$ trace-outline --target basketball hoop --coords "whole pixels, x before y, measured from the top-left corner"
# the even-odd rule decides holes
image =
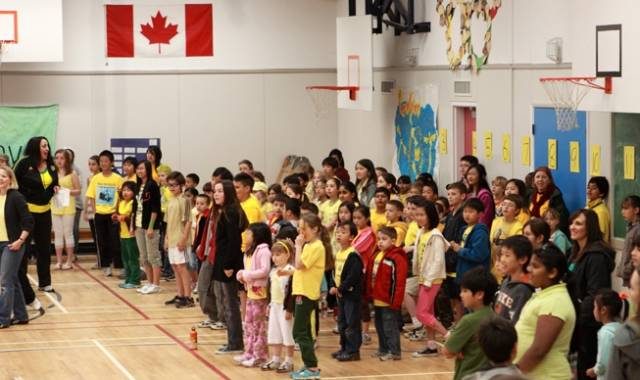
[[[603,90],[605,94],[612,94],[612,77],[604,77],[605,83],[601,85],[595,82],[596,77],[547,77],[545,78],[539,78],[548,97],[553,104],[555,109],[557,120],[557,129],[563,131],[568,131],[578,128],[576,113],[578,107],[588,92],[592,89],[596,89]]]
[[[325,118],[329,112],[331,106],[336,104],[333,94],[337,94],[340,91],[349,91],[349,100],[354,101],[357,99],[357,92],[360,88],[356,86],[323,86],[307,86],[306,90],[313,104],[315,115],[317,120]]]

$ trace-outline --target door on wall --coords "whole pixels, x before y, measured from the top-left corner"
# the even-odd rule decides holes
[[[578,110],[577,115],[578,128],[570,131],[559,131],[556,126],[556,116],[554,108],[536,107],[534,111],[534,167],[545,166],[550,166],[555,184],[560,189],[567,207],[570,213],[585,206],[586,200],[586,186],[587,182],[586,163],[586,112]]]
[[[473,106],[454,106],[454,113],[455,121],[456,147],[455,152],[458,157],[474,154],[473,143],[473,137],[476,130],[476,108]]]

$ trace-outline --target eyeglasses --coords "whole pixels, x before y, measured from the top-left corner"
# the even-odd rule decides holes
[[[176,183],[168,183],[168,187],[172,188],[179,187],[180,185]]]

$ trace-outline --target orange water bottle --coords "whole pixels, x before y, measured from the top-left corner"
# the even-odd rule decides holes
[[[191,329],[189,336],[190,336],[190,341],[191,347],[189,347],[193,350],[197,350],[198,337],[196,328],[194,325]]]

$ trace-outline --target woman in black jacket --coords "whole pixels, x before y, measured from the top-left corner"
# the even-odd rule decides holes
[[[236,274],[243,266],[243,254],[241,249],[242,233],[248,226],[247,218],[237,198],[233,182],[229,180],[223,180],[214,184],[213,191],[214,206],[210,215],[207,234],[203,236],[204,252],[206,259],[213,263],[213,280],[219,282],[225,301],[225,317],[227,325],[227,332],[228,344],[221,347],[216,353],[221,354],[243,352],[243,335],[238,292],[238,283],[236,279]]]
[[[38,281],[38,290],[53,292],[50,269],[51,259],[51,243],[52,221],[50,206],[51,199],[58,188],[58,178],[47,138],[43,136],[38,136],[30,139],[25,148],[25,156],[15,165],[15,175],[19,186],[18,190],[22,193],[26,200],[28,208],[34,220],[34,228],[30,236],[34,243],[36,252]],[[26,275],[28,260],[28,255],[24,255],[22,266],[19,276],[21,284],[25,293],[25,298],[28,303],[32,302],[35,296],[30,286]]]
[[[26,324],[29,320],[26,308],[23,292],[18,280],[18,273],[24,252],[24,244],[34,226],[33,218],[28,211],[24,196],[16,190],[17,186],[14,174],[10,168],[0,166],[0,212],[2,216],[0,220],[0,287],[2,291],[0,295],[0,330],[9,327],[13,324]]]
[[[571,216],[569,229],[573,245],[569,262],[569,269],[568,288],[576,308],[576,324],[572,341],[572,350],[578,353],[577,374],[579,379],[590,379],[585,372],[595,365],[597,353],[597,332],[602,325],[595,320],[593,313],[593,300],[596,292],[603,288],[611,288],[611,274],[615,265],[615,252],[603,239],[599,226],[597,214],[589,209],[583,209],[576,212]]]

